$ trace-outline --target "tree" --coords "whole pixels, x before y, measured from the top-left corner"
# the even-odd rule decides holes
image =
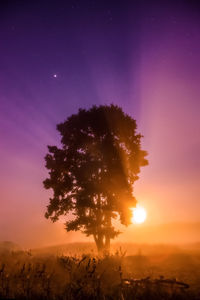
[[[61,147],[53,146],[48,146],[49,151],[45,158],[46,162],[46,167],[49,171],[49,177],[44,182],[44,188],[53,190],[53,196],[50,200],[45,217],[50,219],[54,222],[58,220],[61,215],[66,215],[66,231],[75,231],[80,230],[88,236],[93,235],[98,251],[109,250],[110,246],[110,240],[117,236],[120,232],[113,227],[112,220],[119,217],[120,222],[126,226],[131,223],[131,219],[132,213],[130,209],[136,205],[136,200],[133,194],[133,184],[138,178],[140,167],[148,164],[146,158],[147,152],[141,149],[141,134],[136,134],[136,121],[122,111],[120,107],[114,105],[106,106],[93,106],[90,110],[80,109],[78,113],[71,116],[63,123],[57,125],[57,129],[61,135]]]

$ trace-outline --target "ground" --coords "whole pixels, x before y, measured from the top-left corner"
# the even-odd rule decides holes
[[[200,285],[200,254],[199,245],[193,245],[181,247],[166,245],[135,245],[131,244],[123,245],[113,245],[113,253],[109,256],[97,257],[92,244],[73,244],[27,251],[5,251],[0,254],[0,298],[23,299],[115,299],[168,299],[200,299],[199,289]]]

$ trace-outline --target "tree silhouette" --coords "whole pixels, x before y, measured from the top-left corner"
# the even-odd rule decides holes
[[[132,211],[129,209],[136,206],[136,200],[133,195],[133,185],[140,171],[140,167],[148,164],[146,158],[147,152],[141,149],[141,135],[136,133],[136,121],[124,113],[120,107],[114,105],[106,106],[93,106],[90,110],[80,109],[78,113],[71,116],[63,123],[57,125],[57,129],[61,135],[61,147],[53,146],[48,146],[49,151],[45,158],[46,162],[46,167],[49,171],[49,177],[44,182],[44,188],[53,190],[53,196],[50,200],[45,217],[50,219],[54,222],[58,220],[59,216],[63,215],[67,216],[66,231],[75,231],[80,230],[88,236],[93,235],[98,251],[109,250],[110,246],[110,240],[117,236],[120,232],[113,227],[112,220],[118,217],[121,223],[127,226],[131,221]]]

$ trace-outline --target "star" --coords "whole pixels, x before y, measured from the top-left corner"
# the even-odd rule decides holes
[[[53,74],[53,77],[56,78],[59,76],[57,74]]]

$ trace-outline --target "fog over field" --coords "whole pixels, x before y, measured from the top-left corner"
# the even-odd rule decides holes
[[[119,237],[112,241],[113,244],[120,243],[127,244],[125,243],[142,244],[168,244],[177,245],[192,244],[200,242],[199,231],[200,233],[200,223],[170,223],[168,224],[157,225],[151,226],[142,224],[140,225],[135,224],[131,225],[127,228],[121,225],[120,229],[124,231]],[[62,223],[58,223],[52,224],[47,228],[50,230],[47,231],[44,224],[34,230],[30,232],[29,229],[24,226],[21,231],[15,233],[15,238],[13,238],[13,235],[7,233],[0,227],[0,241],[12,241],[19,245],[24,249],[31,248],[36,248],[72,243],[80,243],[78,242],[87,243],[93,243],[93,239],[85,237],[84,235],[79,232],[66,232]]]

